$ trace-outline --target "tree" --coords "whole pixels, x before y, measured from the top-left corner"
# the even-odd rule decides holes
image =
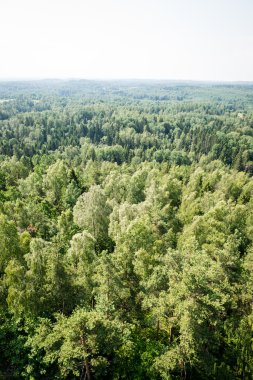
[[[62,160],[57,160],[56,162],[49,167],[45,176],[44,177],[43,181],[44,187],[46,191],[46,195],[49,201],[53,204],[58,205],[62,202],[62,198],[65,193],[67,185],[68,185],[68,173],[67,168],[65,164]]]
[[[93,379],[114,378],[113,367],[114,362],[117,352],[123,344],[127,342],[131,331],[128,325],[124,324],[117,320],[108,319],[104,313],[93,311],[88,312],[79,308],[69,318],[59,314],[55,323],[53,325],[49,320],[43,319],[38,327],[34,336],[32,336],[29,342],[35,356],[42,350],[46,353],[42,360],[46,366],[56,363],[59,369],[58,376],[63,379],[74,378],[85,379],[89,380]]]
[[[87,193],[83,193],[78,199],[73,211],[74,218],[74,222],[78,225],[83,229],[87,230],[94,238],[96,242],[96,251],[98,251],[111,246],[111,242],[108,238],[108,233],[109,217],[111,210],[104,193],[100,186],[96,185],[91,187]]]
[[[19,238],[17,230],[14,223],[7,220],[7,219],[4,215],[0,215],[0,239],[1,243],[0,262],[0,272],[2,276],[3,274],[5,269],[8,264],[9,261],[13,258],[19,258],[20,256]]]

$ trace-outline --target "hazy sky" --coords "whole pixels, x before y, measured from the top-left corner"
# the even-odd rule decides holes
[[[216,80],[244,80],[253,81],[253,0],[0,0],[0,78],[61,78],[65,77],[80,78],[134,78]]]

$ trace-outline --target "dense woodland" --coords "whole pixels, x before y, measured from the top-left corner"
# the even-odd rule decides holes
[[[53,379],[169,380],[184,379],[251,380],[253,371],[253,139],[253,84],[227,84],[139,81],[35,81],[35,82],[0,82],[0,379],[48,380]]]

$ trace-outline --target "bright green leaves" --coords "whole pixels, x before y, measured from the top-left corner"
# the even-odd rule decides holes
[[[59,204],[62,198],[67,186],[68,182],[67,169],[65,163],[61,160],[59,160],[49,167],[44,178],[43,183],[46,193],[47,198],[51,204]]]
[[[96,247],[96,241],[93,236],[86,231],[82,231],[84,232],[74,235],[70,243],[70,247],[66,255],[66,260],[68,271],[72,279],[72,284],[74,288],[78,298],[78,302],[85,305],[87,308],[91,308],[93,304],[93,292],[94,282],[93,277],[97,262],[97,258],[95,249]]]
[[[93,236],[96,241],[96,250],[101,250],[107,248],[111,243],[108,238],[109,217],[111,210],[103,190],[98,186],[92,186],[88,192],[81,195],[78,199],[76,204],[74,208],[74,222],[82,228],[86,230]]]
[[[252,185],[247,176],[230,171],[219,162],[208,162],[203,159],[200,164],[187,168],[155,163],[143,163],[139,168],[133,165],[118,167],[114,164],[89,161],[85,167],[79,167],[73,171],[63,159],[50,162],[45,159],[45,168],[21,180],[18,187],[23,199],[5,201],[4,208],[9,217],[2,216],[0,220],[0,235],[2,239],[2,272],[1,293],[3,310],[8,310],[16,320],[23,322],[22,332],[29,352],[28,364],[22,369],[24,378],[110,378],[115,380],[132,378],[138,380],[145,378],[155,380],[185,378],[193,379],[239,378],[243,376],[248,380],[252,369],[252,278],[251,274],[252,218]],[[12,214],[16,223],[8,221]]]
[[[69,275],[56,245],[45,241],[41,239],[32,239],[30,246],[30,251],[25,255],[25,259],[22,264],[16,260],[11,260],[7,266],[4,281],[8,288],[8,292],[7,301],[11,312],[18,316],[43,316],[56,311],[67,312],[73,307],[74,298],[72,292]]]
[[[216,358],[217,353],[222,342],[221,336],[222,332],[222,321],[226,316],[226,311],[230,305],[230,297],[231,289],[226,274],[218,262],[214,261],[205,252],[182,254],[176,254],[171,251],[167,255],[164,264],[166,265],[168,274],[168,289],[166,294],[160,294],[163,301],[162,313],[160,319],[160,329],[167,332],[168,342],[166,353],[156,360],[155,366],[159,371],[164,379],[175,378],[172,376],[180,376],[180,373],[185,373],[185,377],[192,367],[196,369],[200,374],[205,373],[211,374]],[[157,305],[161,302],[158,296]],[[202,365],[206,365],[205,369]]]
[[[0,250],[0,273],[3,274],[4,270],[8,264],[9,260],[13,258],[18,258],[20,255],[19,238],[17,230],[15,225],[14,222],[9,222],[5,216],[4,215],[0,215],[0,239],[1,243]]]
[[[58,314],[56,323],[52,324],[47,320],[42,320],[35,334],[29,342],[34,352],[44,350],[45,354],[42,361],[47,365],[57,362],[60,378],[66,379],[70,376],[92,379],[101,379],[111,375],[113,379],[113,371],[112,371],[115,353],[129,340],[131,329],[127,324],[123,323],[116,319],[111,321],[104,313],[92,311],[88,312],[82,309],[76,309],[69,318]],[[109,362],[109,356],[113,362]]]

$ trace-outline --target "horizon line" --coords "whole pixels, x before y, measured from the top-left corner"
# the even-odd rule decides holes
[[[230,84],[228,83],[245,84],[253,84],[253,80],[228,80],[224,79],[224,80],[220,79],[216,80],[212,79],[180,79],[158,78],[141,78],[135,77],[131,78],[117,77],[106,78],[100,77],[84,78],[86,77],[73,77],[16,77],[0,78],[0,82],[19,82],[26,81],[24,82],[38,81],[36,82],[43,81],[81,81],[83,80],[92,82],[93,81],[99,81],[110,82],[117,81],[126,82],[130,81],[149,82],[147,81],[154,82],[179,82],[184,83],[188,82],[191,83],[195,82],[200,83],[225,83]]]

